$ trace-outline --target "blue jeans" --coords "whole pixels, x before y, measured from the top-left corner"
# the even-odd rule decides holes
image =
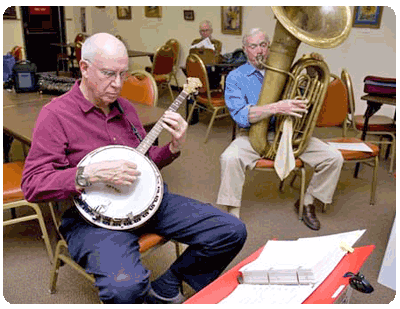
[[[60,230],[68,243],[68,247],[71,255],[75,261],[95,276],[100,298],[104,303],[141,303],[149,288],[149,281],[150,271],[143,266],[140,259],[138,240],[139,236],[144,233],[156,233],[168,239],[173,239],[189,245],[183,254],[170,266],[170,270],[178,277],[190,285],[194,290],[199,291],[217,278],[243,247],[247,234],[245,224],[235,217],[212,206],[192,199],[169,193],[165,185],[165,192],[158,211],[144,226],[134,230],[124,231],[116,231],[100,228],[88,223],[81,217],[76,209],[72,208],[64,213]]]

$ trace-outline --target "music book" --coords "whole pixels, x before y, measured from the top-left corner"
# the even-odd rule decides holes
[[[207,36],[207,38],[198,43],[191,46],[190,49],[195,48],[202,48],[215,50],[215,48],[210,39]]]
[[[305,238],[300,238],[296,240],[283,241],[275,240],[268,241],[257,259],[250,263],[244,266],[240,270],[242,283],[226,298],[220,303],[225,304],[231,304],[235,303],[248,304],[267,303],[271,304],[286,303],[301,303],[317,288],[334,269],[347,252],[364,233],[366,230],[356,230],[354,231],[324,236]]]

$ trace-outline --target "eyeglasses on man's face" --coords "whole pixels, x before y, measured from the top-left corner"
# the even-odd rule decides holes
[[[100,73],[104,79],[106,79],[115,80],[118,74],[121,80],[125,80],[129,75],[129,74],[128,70],[124,70],[119,72],[114,71],[100,68],[93,63],[89,60],[88,59],[84,59],[84,61],[86,61],[95,67]]]
[[[249,44],[248,43],[247,47],[252,50],[255,50],[259,45],[262,48],[267,48],[269,47],[269,43],[264,41],[265,42],[262,42],[258,44],[253,44],[255,43]]]

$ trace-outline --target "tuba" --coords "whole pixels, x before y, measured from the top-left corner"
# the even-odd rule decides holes
[[[300,43],[304,42],[314,47],[321,48],[333,48],[342,43],[349,35],[351,28],[352,16],[350,7],[299,7],[289,6],[287,7],[271,7],[277,19],[273,40],[270,49],[270,54],[263,65],[268,69],[265,74],[263,84],[257,105],[261,106],[279,101],[281,99],[308,99],[307,112],[300,120],[293,116],[293,130],[292,141],[294,157],[298,157],[305,149],[314,129],[326,92],[330,77],[329,69],[326,62],[305,56],[295,63],[290,73],[289,71]],[[282,132],[283,121],[287,116],[276,115],[275,136],[274,141],[270,144],[267,138],[269,117],[251,125],[249,135],[251,145],[261,156],[270,159],[274,160]],[[313,68],[314,76],[307,75],[308,68]]]

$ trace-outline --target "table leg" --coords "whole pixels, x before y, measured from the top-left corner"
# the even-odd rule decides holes
[[[371,116],[377,112],[380,108],[382,104],[377,103],[369,101],[367,101],[368,107],[367,105],[367,109],[364,115],[365,118],[363,128],[361,139],[365,141],[366,135],[368,130],[369,120]],[[360,163],[357,163],[355,169],[354,174],[354,178],[357,178],[360,166]]]

